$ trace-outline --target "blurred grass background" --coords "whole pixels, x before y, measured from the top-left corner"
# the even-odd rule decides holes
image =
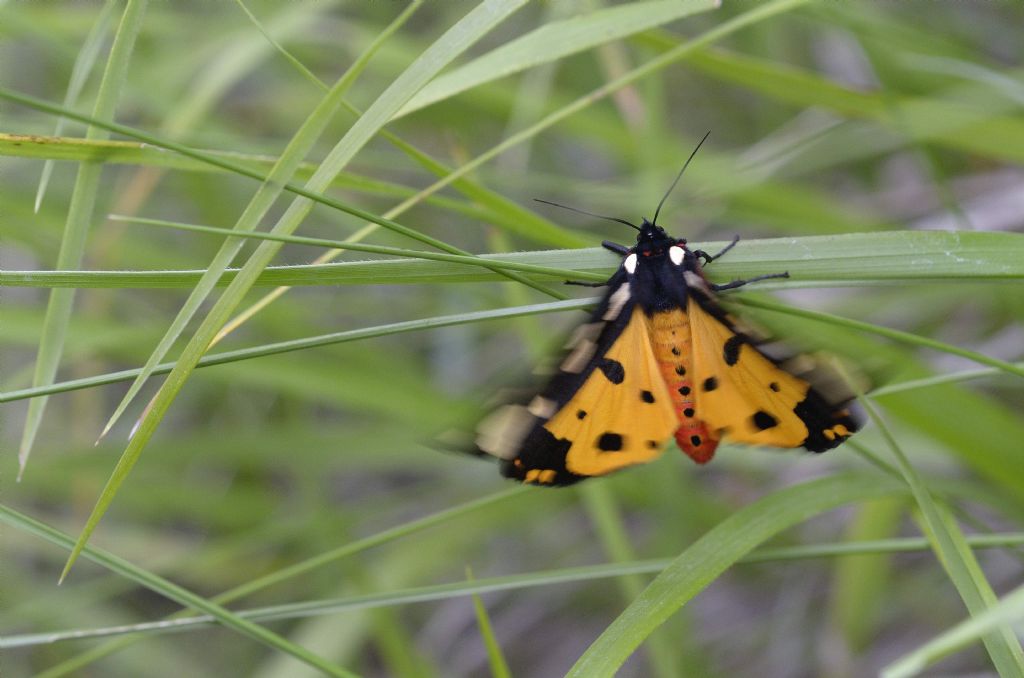
[[[999,599],[1019,632],[1024,605],[1006,594],[1021,582],[1024,500],[1024,389],[1005,361],[1023,360],[1024,94],[1020,4],[1009,2],[669,2],[634,3],[634,15],[612,15],[630,3],[489,1],[480,7],[508,15],[464,52],[426,89],[399,87],[386,108],[381,93],[457,40],[448,30],[478,6],[472,2],[258,2],[120,3],[0,2],[0,86],[209,153],[265,175],[279,156],[302,165],[280,180],[302,186],[357,120],[344,106],[304,137],[309,152],[284,151],[335,83],[356,63],[346,96],[372,134],[323,194],[373,215],[384,215],[452,169],[472,164],[461,179],[394,216],[408,229],[472,253],[559,249],[526,263],[607,275],[616,259],[593,249],[603,238],[630,242],[624,228],[536,205],[535,196],[633,220],[648,215],[703,132],[711,134],[659,222],[698,245],[740,234],[747,240],[714,269],[724,277],[806,267],[776,290],[784,301],[972,350],[997,367],[976,376],[977,362],[829,322],[765,311],[756,291],[733,297],[779,333],[846,356],[871,375],[896,450],[876,424],[827,456],[723,447],[712,464],[699,469],[673,452],[649,466],[561,491],[511,489],[489,464],[424,445],[439,428],[464,421],[480,397],[528,370],[579,318],[574,310],[386,335],[201,369],[188,379],[89,543],[131,563],[79,561],[58,589],[62,567],[160,377],[145,385],[107,437],[93,445],[131,382],[71,390],[57,386],[33,435],[25,389],[137,367],[147,361],[199,278],[168,275],[156,289],[136,284],[118,271],[206,270],[224,238],[107,218],[112,214],[233,228],[261,184],[245,176],[95,128],[8,100],[0,103],[0,266],[4,273],[0,311],[4,573],[1,579],[4,675],[278,675],[461,676],[560,674],[600,675],[627,657],[620,676],[871,676]],[[402,259],[396,265],[310,270],[306,281],[252,316],[213,350],[231,350],[386,324],[552,301],[521,282],[450,280],[467,266]],[[299,604],[284,621],[260,622],[275,638],[230,624],[162,633],[145,626],[188,605],[169,581],[208,601],[242,586],[232,610]],[[941,675],[1024,675],[1019,642],[1011,625],[979,641],[939,641]],[[303,219],[295,234],[421,250],[435,248],[320,204]],[[51,299],[59,269],[100,271],[72,295]],[[308,264],[323,250],[289,243],[271,259],[274,266]],[[222,292],[206,299],[164,359],[176,359]],[[115,637],[43,642],[36,634],[116,627]],[[643,594],[652,574],[678,554],[690,580],[662,578]],[[295,196],[282,194],[257,221],[264,232],[280,219]],[[531,283],[573,296],[557,275],[524,274]],[[755,563],[732,563],[767,538],[776,550]],[[57,378],[40,377],[37,358],[45,335]],[[842,543],[922,536],[931,542],[874,542],[841,557]],[[793,506],[802,487],[810,509],[773,510],[761,525],[757,506]],[[240,312],[274,289],[262,283],[240,296]],[[667,589],[664,626],[645,601]],[[490,161],[472,162],[509,138],[521,140]],[[258,248],[246,240],[232,265],[241,266]],[[531,34],[527,49],[491,51]],[[70,324],[63,333],[54,303],[65,303]],[[928,230],[972,231],[938,241]],[[351,251],[340,262],[375,258]]]

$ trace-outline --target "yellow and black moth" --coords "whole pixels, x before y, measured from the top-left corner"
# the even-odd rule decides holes
[[[620,220],[640,231],[633,248],[605,241],[604,247],[623,256],[622,263],[606,284],[608,290],[587,322],[576,328],[556,373],[538,395],[523,404],[503,405],[480,423],[476,443],[480,451],[500,458],[502,474],[523,482],[547,485],[566,485],[655,459],[674,438],[681,450],[698,463],[710,461],[720,441],[822,452],[837,446],[860,427],[848,405],[853,396],[833,383],[825,386],[817,363],[806,356],[772,357],[773,347],[717,304],[715,293],[767,278],[788,277],[786,272],[716,285],[708,280],[702,269],[733,247],[738,237],[716,255],[688,248],[685,239],[673,238],[656,224],[660,204],[653,220],[637,226]]]

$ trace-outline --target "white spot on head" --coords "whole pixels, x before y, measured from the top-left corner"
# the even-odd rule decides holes
[[[628,274],[632,275],[634,274],[638,264],[638,259],[636,253],[632,253],[626,257],[623,263],[623,265]]]
[[[678,266],[682,265],[684,258],[684,252],[682,248],[678,246],[671,246],[669,249],[669,255],[671,260],[674,264]]]

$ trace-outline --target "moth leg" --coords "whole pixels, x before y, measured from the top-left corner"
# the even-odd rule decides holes
[[[703,259],[703,265],[706,265],[719,258],[725,254],[737,244],[740,238],[740,235],[735,235],[730,243],[715,255],[708,255],[704,250],[697,250],[693,253],[698,259]]]
[[[608,282],[587,282],[579,281],[567,280],[563,283],[567,285],[572,285],[596,288],[608,286]]]
[[[750,283],[767,279],[790,278],[788,271],[780,273],[762,275],[744,280],[735,280],[729,283],[719,285],[711,283],[710,287],[716,292],[738,288]]]
[[[623,245],[606,240],[602,242],[602,246],[607,249],[618,254],[625,256],[630,252],[630,248],[624,245]]]

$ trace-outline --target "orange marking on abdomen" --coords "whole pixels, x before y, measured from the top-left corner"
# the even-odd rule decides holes
[[[707,429],[700,417],[695,400],[696,395],[692,377],[692,342],[689,319],[680,309],[666,312],[656,313],[648,319],[655,357],[670,393],[680,424],[675,435],[679,448],[698,464],[707,463],[713,456],[719,440]]]

